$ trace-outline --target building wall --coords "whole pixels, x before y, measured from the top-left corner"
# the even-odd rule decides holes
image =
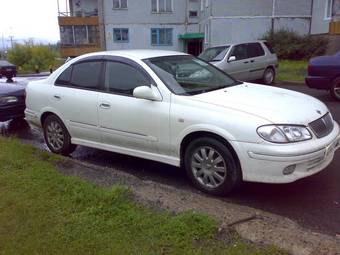
[[[326,10],[326,4],[327,0],[314,0],[313,9],[313,17],[311,27],[311,34],[324,34],[329,32],[329,26],[330,20],[325,18]]]
[[[206,25],[208,25],[208,40],[204,47],[209,47],[234,42],[257,40],[262,38],[264,34],[272,29],[276,30],[284,29],[293,30],[302,35],[309,33],[310,27],[312,4],[312,0],[227,0],[210,0],[210,6],[201,16],[200,27],[200,31],[203,32]]]
[[[153,13],[152,11],[151,0],[128,0],[128,8],[119,10],[113,9],[112,0],[103,0],[104,8],[104,17],[106,40],[106,50],[139,48],[177,50],[183,50],[183,45],[178,39],[178,34],[184,34],[189,28],[189,26],[185,26],[187,19],[187,14],[185,1],[181,0],[173,0],[173,12],[169,13]],[[151,28],[173,28],[173,44],[170,46],[155,46],[151,45]],[[129,41],[125,43],[117,42],[113,42],[113,28],[129,28]]]

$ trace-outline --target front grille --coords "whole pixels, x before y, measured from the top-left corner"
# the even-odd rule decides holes
[[[314,133],[318,138],[321,138],[327,136],[333,130],[334,124],[331,116],[330,113],[327,113],[327,114],[320,118],[308,124]]]

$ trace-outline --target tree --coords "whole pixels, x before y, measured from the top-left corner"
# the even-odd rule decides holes
[[[55,66],[56,64],[56,59],[58,56],[58,52],[55,47],[51,47],[50,45],[43,45],[41,44],[35,45],[31,39],[23,44],[15,44],[13,48],[8,51],[7,57],[9,61],[17,66],[22,68],[22,70],[27,71],[35,71],[37,66],[39,70],[48,70],[50,65]]]

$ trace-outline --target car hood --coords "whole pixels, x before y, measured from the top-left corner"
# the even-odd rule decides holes
[[[23,86],[13,84],[1,83],[0,86],[0,96],[9,95],[24,95],[25,91],[25,87]]]
[[[320,101],[310,96],[289,90],[248,83],[242,83],[244,84],[193,96],[192,100],[203,102],[213,105],[247,113],[261,118],[276,124],[288,124],[305,125],[319,118],[328,112],[327,106]]]

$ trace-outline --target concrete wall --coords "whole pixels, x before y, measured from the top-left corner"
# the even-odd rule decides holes
[[[178,39],[178,35],[185,33],[185,29],[184,25],[170,25],[148,24],[123,24],[125,25],[119,24],[120,25],[112,24],[108,24],[105,26],[106,34],[106,49],[109,50],[132,49],[151,49],[172,50],[183,51],[184,47],[183,42]],[[157,46],[151,45],[151,28],[173,28],[173,45],[169,46]],[[125,43],[119,42],[113,42],[113,28],[121,28],[129,28],[129,41]]]
[[[324,34],[329,32],[329,24],[330,20],[326,19],[325,18],[326,8],[326,4],[327,0],[314,0],[313,9],[313,15],[311,27],[311,34]]]
[[[210,0],[212,3],[212,16],[218,17],[227,16],[272,16],[272,0],[227,0],[229,1],[221,0]]]
[[[312,11],[312,0],[275,0],[275,15],[278,16],[284,15],[295,16],[303,16],[307,15],[310,16]]]

